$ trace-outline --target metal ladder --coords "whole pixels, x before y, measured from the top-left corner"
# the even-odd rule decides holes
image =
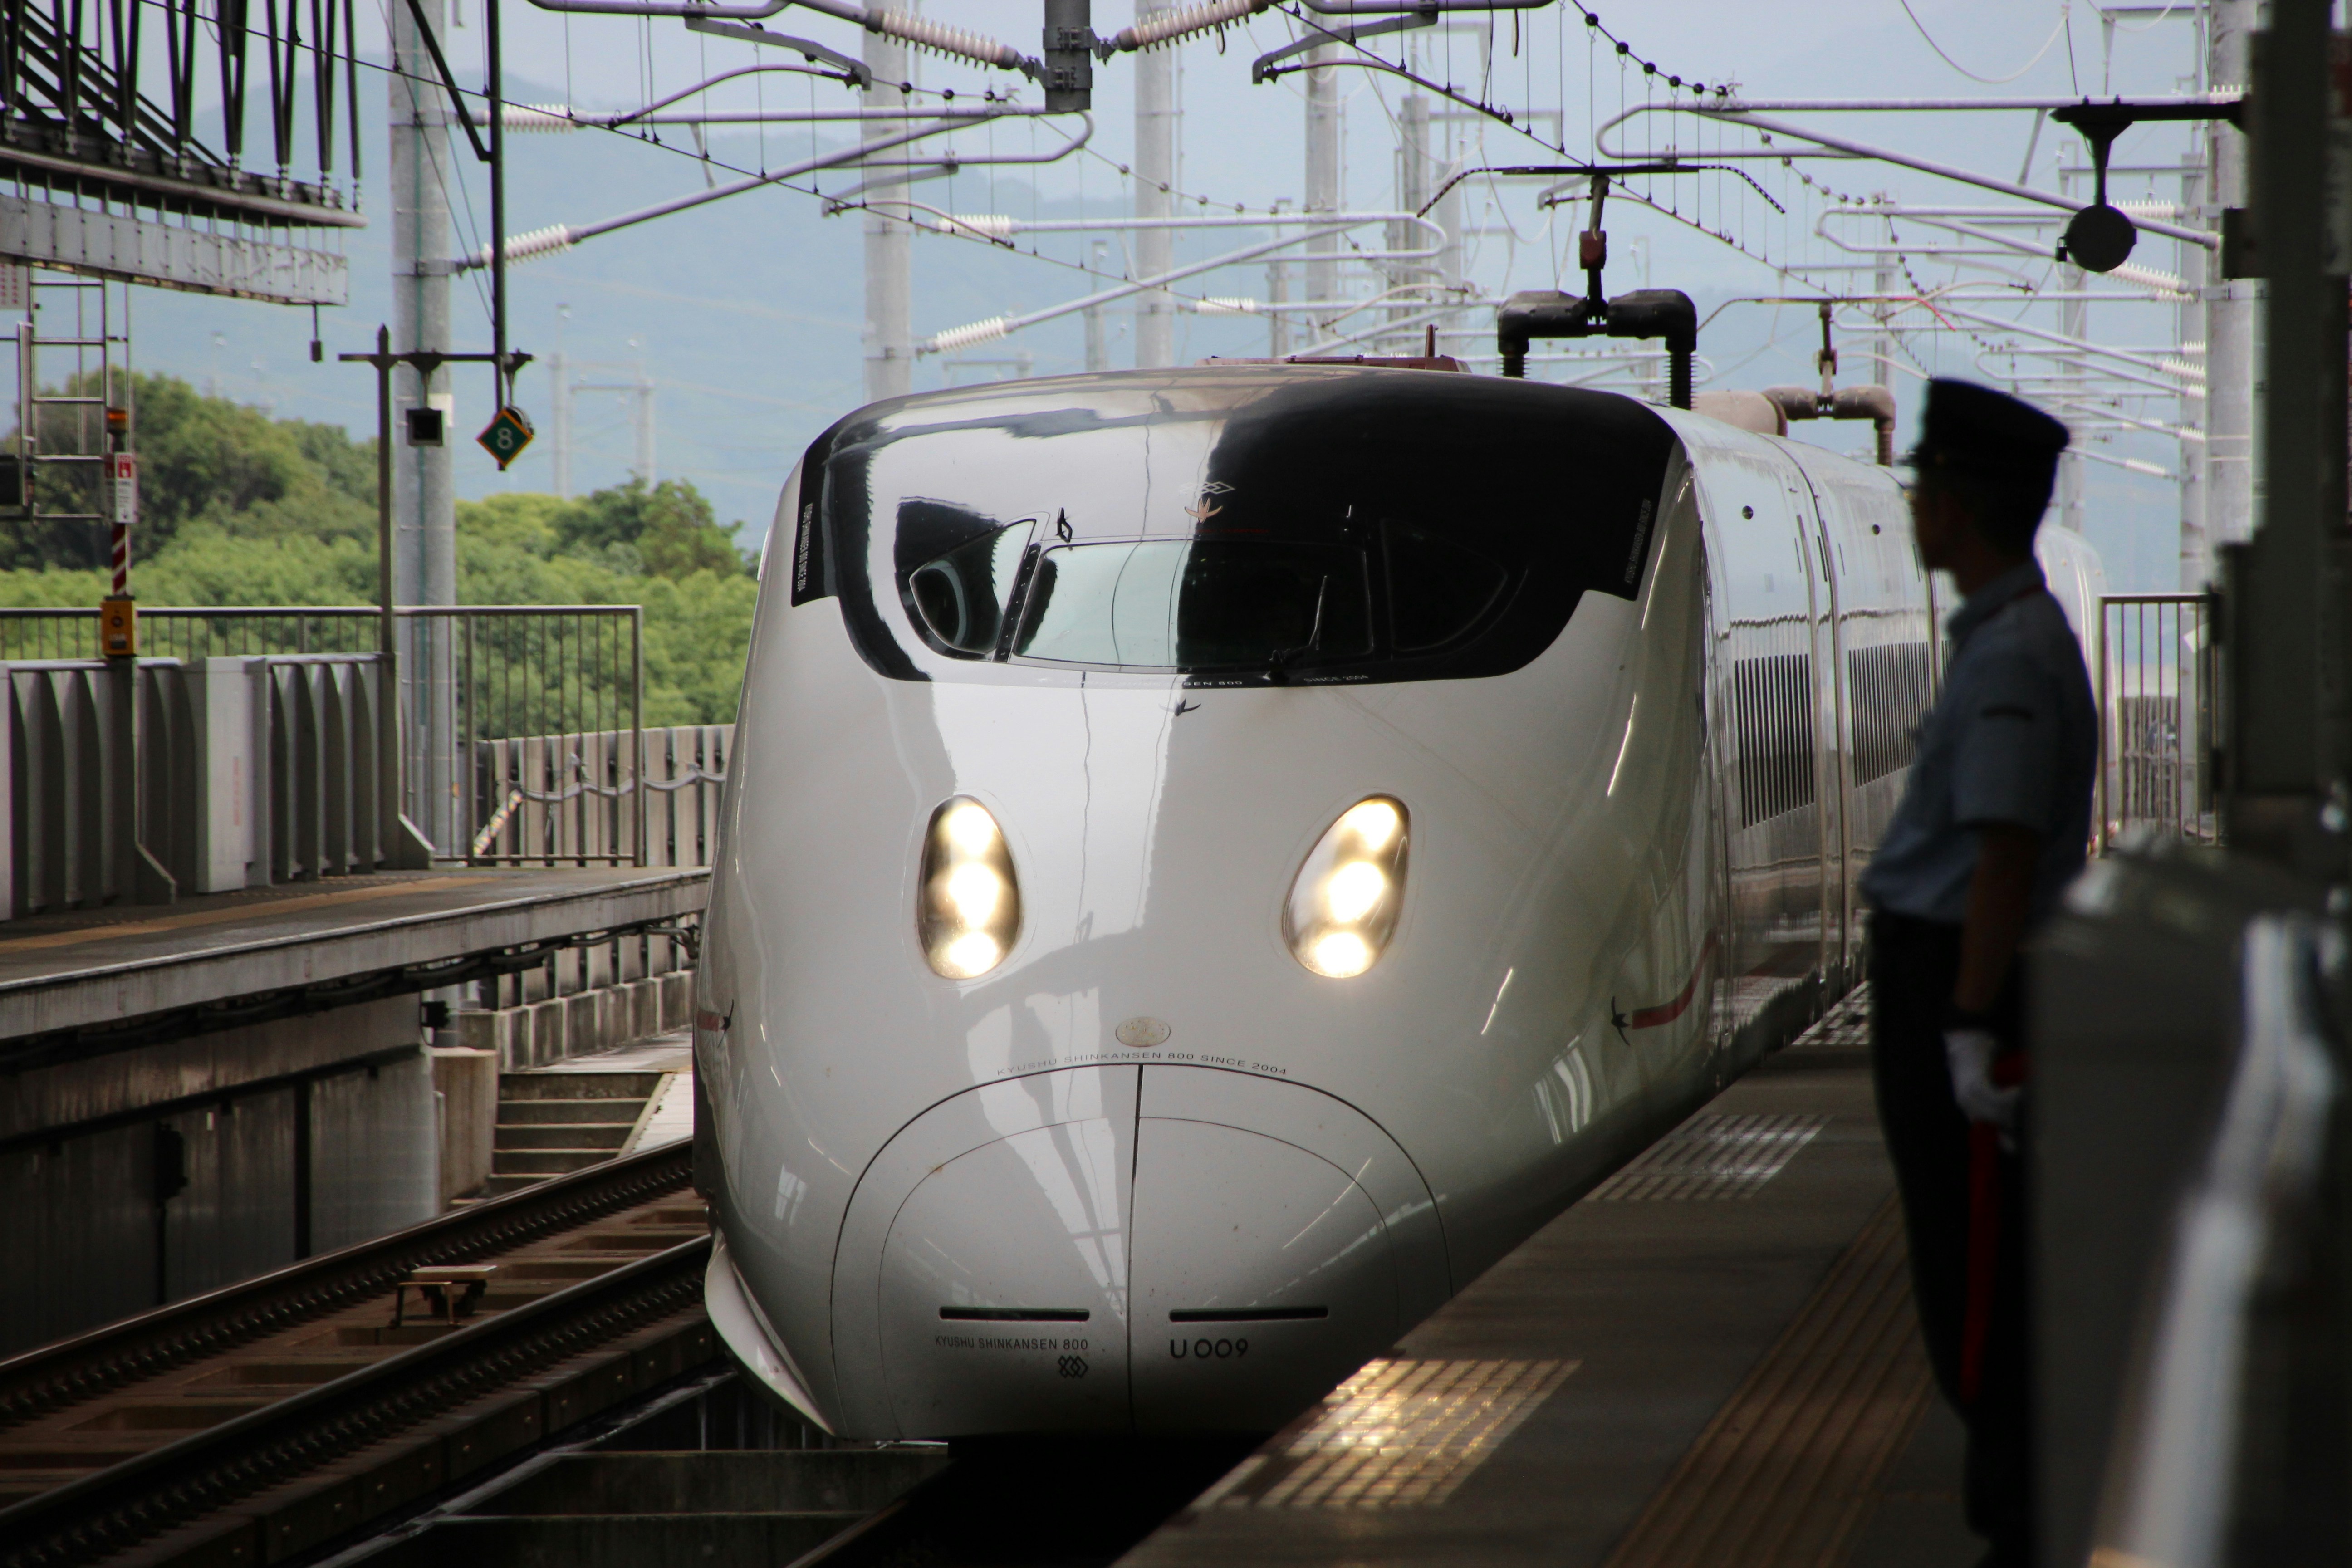
[[[0,310],[18,312],[13,326],[16,375],[16,448],[0,472],[0,510],[24,522],[84,522],[98,526],[110,521],[105,483],[110,449],[129,446],[129,427],[109,433],[108,410],[131,408],[129,286],[95,279],[39,275],[28,267],[0,265]],[[44,365],[55,381],[56,390],[43,390]],[[70,367],[58,365],[57,357],[70,354]],[[43,472],[55,470],[58,479],[44,483]]]

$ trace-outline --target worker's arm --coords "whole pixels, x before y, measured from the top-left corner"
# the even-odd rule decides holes
[[[2042,835],[2010,823],[1979,826],[1979,848],[1961,932],[1959,970],[1944,1038],[1955,1101],[1964,1117],[1999,1129],[2006,1144],[2014,1132],[2019,1093],[2013,1075],[1997,1082],[1994,1064],[2003,1045],[1992,1029],[1990,1013],[2000,995],[2025,931]]]
[[[1952,1003],[1962,1015],[1989,1015],[2000,997],[2025,931],[2042,836],[2031,828],[2011,824],[1991,824],[1979,826],[1978,858],[1970,884],[1961,936],[1959,969]]]

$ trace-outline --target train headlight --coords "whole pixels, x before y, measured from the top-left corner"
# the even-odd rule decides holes
[[[1019,930],[1020,904],[1017,882],[1004,837],[992,815],[977,801],[961,795],[948,800],[933,814],[925,837],[917,926],[927,961],[938,974],[956,980],[975,978],[995,967],[1010,949]]]
[[[1349,808],[1322,836],[1294,879],[1284,913],[1284,934],[1299,962],[1312,972],[1333,979],[1361,974],[1377,961],[1392,934],[1401,909],[1405,873],[1409,820],[1405,807],[1393,798],[1373,795]]]

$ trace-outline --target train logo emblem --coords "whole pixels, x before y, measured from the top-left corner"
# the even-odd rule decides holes
[[[1057,1372],[1064,1378],[1083,1379],[1087,1374],[1089,1366],[1084,1357],[1073,1354],[1065,1354],[1058,1358]]]
[[[1162,1045],[1171,1037],[1171,1027],[1167,1022],[1150,1016],[1138,1016],[1127,1019],[1117,1026],[1114,1036],[1121,1045],[1131,1047],[1149,1047]]]
[[[1223,510],[1223,505],[1214,499],[1230,493],[1234,487],[1222,481],[1209,481],[1202,486],[1200,499],[1196,504],[1182,509],[1198,522],[1204,522]]]

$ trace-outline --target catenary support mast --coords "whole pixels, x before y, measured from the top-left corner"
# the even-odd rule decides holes
[[[446,25],[445,0],[391,7],[394,68],[389,76],[391,190],[394,208],[394,345],[396,352],[450,350],[450,192],[459,176],[451,160],[448,125],[452,111],[419,25],[420,15],[437,40]],[[404,364],[394,373],[393,586],[397,604],[446,606],[456,602],[455,502],[451,466],[451,372],[445,365],[425,378]],[[446,648],[436,658],[413,634],[400,658],[413,797],[421,815],[417,822],[437,846],[447,844],[451,803],[421,787],[425,778],[448,778],[454,731]],[[442,440],[438,445],[413,445],[407,437],[407,410],[436,407],[444,413]]]
[[[908,395],[912,389],[911,228],[905,203],[906,182],[886,175],[869,176],[864,232],[866,394],[869,401]],[[908,101],[904,85],[911,81],[911,55],[903,40],[870,30],[864,36],[864,58],[874,79],[866,97],[869,108],[899,108]],[[868,142],[904,133],[908,127],[904,119],[878,118],[863,123],[864,137]],[[901,8],[910,14],[918,9],[917,0],[906,0]],[[884,155],[903,160],[908,153],[896,150]]]
[[[2216,277],[2204,305],[2207,353],[2206,531],[2198,574],[2182,586],[2195,588],[2212,578],[2215,549],[2249,539],[2252,530],[2255,495],[2254,434],[2256,414],[2253,387],[2256,283],[2251,279],[2227,280]],[[2215,89],[2242,89],[2249,81],[2249,45],[2257,25],[2257,0],[2211,0],[2209,15],[2209,81]],[[2220,120],[2210,122],[2207,142],[2210,164],[2206,204],[2217,229],[2221,209],[2250,205],[2246,135]]]
[[[1172,47],[1140,50],[1135,57],[1135,102],[1134,215],[1139,218],[1162,218],[1172,216],[1176,128],[1175,79],[1176,55]],[[1138,368],[1156,368],[1174,363],[1175,298],[1165,290],[1150,290],[1137,298],[1135,363]],[[1173,231],[1166,228],[1138,229],[1132,240],[1135,277],[1159,277],[1173,269]],[[1139,25],[1167,7],[1154,0],[1138,0],[1134,16]]]
[[[1341,117],[1339,70],[1324,64],[1306,72],[1305,210],[1310,214],[1337,213],[1341,205]],[[1339,235],[1319,236],[1308,242],[1306,293],[1308,300],[1324,305],[1337,298]],[[1337,58],[1341,46],[1326,42],[1308,57],[1318,62]]]

